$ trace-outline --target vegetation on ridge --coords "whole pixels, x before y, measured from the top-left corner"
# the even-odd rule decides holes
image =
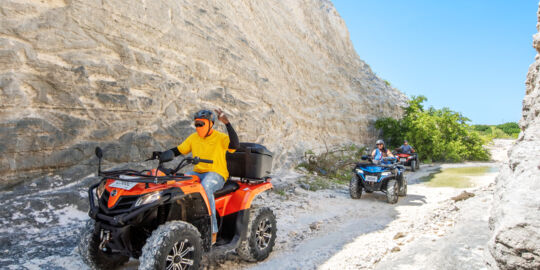
[[[471,129],[479,133],[483,137],[487,140],[490,141],[495,138],[507,138],[516,139],[518,136],[521,130],[517,122],[508,122],[503,124],[497,125],[471,125]]]
[[[470,120],[458,112],[453,111],[448,108],[436,109],[432,107],[425,109],[423,103],[428,99],[423,96],[412,96],[408,103],[409,107],[404,108],[404,115],[402,119],[386,118],[380,118],[375,123],[375,127],[382,131],[382,135],[388,147],[393,148],[400,146],[406,138],[419,154],[420,159],[425,162],[436,161],[443,161],[458,162],[466,160],[479,160],[477,161],[489,160],[490,156],[488,151],[483,147],[485,140],[474,130],[467,124]]]

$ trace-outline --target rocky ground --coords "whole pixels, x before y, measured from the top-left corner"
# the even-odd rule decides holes
[[[492,183],[497,173],[491,172],[473,179],[477,186],[466,190],[476,196],[460,201],[450,199],[462,193],[464,189],[428,187],[421,182],[420,178],[445,167],[485,165],[495,167],[499,166],[498,162],[488,163],[445,164],[423,165],[420,171],[406,174],[409,185],[408,196],[400,199],[396,205],[387,204],[382,193],[364,194],[360,200],[351,200],[346,186],[312,192],[299,187],[295,182],[301,175],[292,171],[275,177],[276,192],[270,192],[258,199],[256,203],[272,207],[278,219],[278,236],[274,251],[268,259],[261,263],[255,264],[241,262],[233,252],[220,251],[206,256],[205,261],[209,269],[317,269],[386,269],[390,266],[408,269],[443,269],[481,269],[485,267],[484,255],[489,234],[487,220],[489,216],[493,191]],[[72,185],[49,189],[32,195],[23,195],[23,190],[0,194],[0,198],[4,203],[4,209],[0,214],[0,269],[86,269],[75,250],[79,231],[87,218],[86,211],[86,189],[94,178],[89,177]],[[502,140],[492,147],[493,157],[498,160],[504,159],[506,150],[513,142]],[[137,269],[138,262],[133,259],[124,269]]]

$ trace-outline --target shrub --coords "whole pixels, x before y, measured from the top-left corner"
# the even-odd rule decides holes
[[[487,132],[491,130],[491,126],[489,125],[474,125],[470,127],[474,128],[472,129],[479,132]]]
[[[508,135],[519,134],[521,130],[518,124],[519,123],[512,122],[509,122],[495,126],[501,130]]]
[[[503,123],[505,124],[495,125],[472,125],[471,130],[477,131],[483,138],[484,140],[488,142],[495,138],[517,138],[521,130],[520,129],[518,124],[514,122]]]
[[[341,184],[347,183],[350,179],[352,169],[356,163],[360,161],[365,151],[364,147],[351,144],[338,147],[334,149],[329,149],[328,147],[322,152],[317,154],[313,151],[309,150],[304,153],[304,161],[297,166],[297,168],[304,168],[309,174],[323,176],[325,178],[317,177],[310,177],[309,183],[312,187],[317,189],[328,188],[329,186],[321,182],[330,180],[330,181]]]

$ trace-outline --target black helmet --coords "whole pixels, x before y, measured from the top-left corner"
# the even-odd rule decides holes
[[[385,145],[384,141],[380,139],[376,141],[376,145],[381,144]]]
[[[208,110],[200,110],[194,114],[194,120],[197,119],[206,119],[214,123],[216,118],[215,114],[212,111]]]

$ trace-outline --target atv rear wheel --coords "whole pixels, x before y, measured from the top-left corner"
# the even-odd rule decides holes
[[[236,249],[237,253],[243,260],[252,262],[261,261],[267,258],[273,249],[275,242],[277,229],[275,216],[270,208],[266,207],[260,208],[251,208],[249,211],[249,218],[247,226],[245,228],[246,230]]]
[[[399,174],[401,175],[399,179],[399,187],[398,196],[406,196],[407,192],[407,181],[403,174],[404,173]]]
[[[358,176],[354,175],[353,175],[350,181],[349,190],[351,199],[360,199],[362,193],[362,189],[363,189],[359,182]]]
[[[142,250],[142,254],[140,261],[139,269],[149,270],[152,269],[199,269],[202,258],[202,243],[201,236],[197,228],[187,222],[179,221],[170,221],[157,228],[147,240]]]
[[[100,242],[100,236],[99,232],[94,232],[95,225],[95,221],[91,219],[87,221],[87,222],[85,227],[81,233],[82,236],[78,245],[78,251],[83,261],[92,269],[114,269],[122,265],[128,261],[130,257],[117,254],[104,252],[99,248]]]
[[[386,191],[387,202],[391,204],[393,204],[397,203],[398,199],[398,190],[399,188],[398,183],[396,180],[392,179],[393,180],[389,180],[387,184]]]
[[[417,162],[416,160],[412,160],[410,166],[411,164],[411,171],[414,172],[416,171],[417,167]]]
[[[416,160],[416,168],[417,170],[420,169],[420,164],[419,166],[420,163],[416,158],[415,162]]]

